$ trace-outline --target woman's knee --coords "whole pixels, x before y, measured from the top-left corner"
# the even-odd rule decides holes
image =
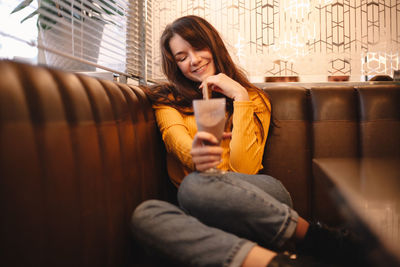
[[[245,191],[260,190],[271,196],[280,202],[292,208],[292,200],[290,195],[286,189],[280,181],[268,175],[252,175],[230,172],[219,175],[206,176],[198,172],[194,172],[185,177],[178,191],[178,201],[181,208],[190,214],[194,213],[201,212],[205,209],[211,209],[213,206],[217,208],[226,205],[226,198],[237,199],[241,199],[244,197],[241,192]]]
[[[250,182],[254,184],[276,199],[280,202],[283,203],[292,208],[293,206],[292,199],[290,194],[281,181],[271,176],[264,174],[256,174],[258,175],[253,175],[249,181]]]
[[[276,182],[276,192],[277,190],[276,198],[281,202],[285,204],[291,208],[293,208],[293,202],[290,194],[286,188],[282,183],[282,182],[274,178]]]
[[[179,185],[177,196],[180,207],[182,208],[188,204],[192,203],[195,198],[197,198],[196,195],[201,192],[198,191],[197,188],[202,188],[199,186],[198,177],[199,173],[195,172],[193,172],[186,176],[183,180],[180,186]]]
[[[178,213],[182,212],[181,210],[172,204],[164,201],[153,199],[155,200],[147,200],[138,205],[134,211],[131,218],[131,226],[134,228],[141,228],[146,225],[149,225],[149,223],[157,223],[158,218],[164,214],[170,214],[171,212]]]
[[[210,207],[210,205],[219,205],[220,201],[225,201],[221,196],[221,200],[215,192],[217,185],[216,180],[219,177],[209,176],[205,176],[198,172],[193,172],[186,176],[180,186],[178,190],[178,202],[181,208],[187,212],[191,213],[190,211],[201,209],[205,207]]]

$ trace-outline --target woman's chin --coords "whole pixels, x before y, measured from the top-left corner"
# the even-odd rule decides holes
[[[186,77],[195,82],[199,82],[201,83],[210,76],[212,75],[208,74],[204,73],[204,74],[189,76],[191,77]]]
[[[201,82],[202,82],[208,78],[208,77],[212,75],[209,74],[204,74],[200,76],[198,76],[198,80]]]

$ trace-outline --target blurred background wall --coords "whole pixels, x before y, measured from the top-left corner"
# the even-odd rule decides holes
[[[308,0],[199,0],[148,0],[151,6],[152,40],[151,50],[153,56],[152,73],[155,78],[161,78],[159,59],[159,37],[166,24],[183,15],[194,14],[205,18],[220,31],[234,59],[251,77],[253,81],[258,81],[266,76],[299,76],[301,81],[309,82],[316,81],[327,81],[327,76],[338,75],[350,75],[350,80],[360,81],[377,74],[393,75],[393,70],[399,69],[400,15],[400,0]]]

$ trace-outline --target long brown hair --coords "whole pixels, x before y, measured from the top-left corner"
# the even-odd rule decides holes
[[[216,74],[223,73],[240,84],[248,90],[254,90],[260,93],[264,92],[250,83],[243,71],[238,68],[234,63],[227,50],[217,30],[211,24],[201,17],[190,15],[176,19],[172,24],[167,25],[161,36],[160,43],[162,58],[162,69],[169,83],[157,85],[145,91],[153,103],[164,104],[170,105],[185,113],[191,108],[193,99],[199,99],[203,97],[198,87],[201,84],[185,77],[179,68],[171,51],[169,43],[174,34],[177,34],[189,43],[193,47],[199,49],[209,49],[212,54],[216,70]],[[213,92],[213,96],[227,98],[227,109],[231,114],[233,111],[233,100],[224,96],[223,94]]]

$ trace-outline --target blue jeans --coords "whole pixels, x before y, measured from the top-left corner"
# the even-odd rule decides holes
[[[291,208],[292,202],[289,194],[279,181],[270,176],[264,175],[248,175],[230,172],[224,174],[206,175],[196,172],[185,177],[178,191],[179,208],[169,203],[157,200],[146,201],[137,207],[132,216],[132,230],[134,235],[144,246],[169,259],[187,266],[240,266],[249,252],[256,243],[264,247],[273,249],[282,246],[293,234],[297,224],[298,214]]]

